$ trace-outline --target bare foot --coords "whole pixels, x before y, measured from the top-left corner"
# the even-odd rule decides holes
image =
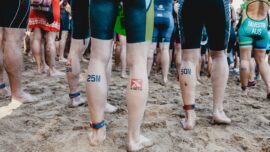
[[[90,133],[89,131],[88,136],[90,144],[90,145],[95,146],[102,144],[103,142],[106,138],[106,126],[103,127],[99,129],[96,129],[90,128]]]
[[[164,87],[165,86],[166,86],[168,82],[168,79],[167,78],[163,78]]]
[[[185,120],[184,118],[181,122],[181,123],[183,127],[184,130],[190,130],[194,129],[196,122],[196,115],[194,110],[189,110],[187,111],[186,112]]]
[[[77,97],[76,97],[72,99],[70,99],[70,101],[68,105],[69,108],[74,108],[85,105],[86,104],[85,100],[80,98],[80,96],[79,96]]]
[[[247,90],[242,90],[241,95],[244,97],[248,97],[248,90],[246,89]]]
[[[128,77],[128,75],[124,72],[121,73],[121,78],[127,79]]]
[[[140,137],[139,141],[129,141],[128,146],[128,151],[138,151],[144,148],[152,146],[154,143],[153,141],[147,138],[142,135],[140,135]]]
[[[22,92],[20,95],[16,96],[12,96],[12,102],[20,102],[24,104],[25,103],[31,103],[36,102],[39,100],[37,98],[32,96],[33,95],[27,94],[29,93]]]
[[[213,119],[214,123],[219,124],[231,124],[231,119],[227,117],[225,113],[223,112],[225,111],[221,111],[217,112],[214,112],[213,117]]]
[[[106,103],[105,110],[106,113],[113,113],[117,111],[117,108],[114,106],[108,103]]]
[[[11,96],[11,94],[10,90],[6,87],[2,89],[0,89],[0,95],[6,98]]]
[[[65,76],[65,73],[57,70],[53,70],[49,69],[48,71],[48,75],[52,77],[60,77]]]

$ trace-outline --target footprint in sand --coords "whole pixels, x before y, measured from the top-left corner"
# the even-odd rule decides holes
[[[45,88],[33,88],[31,87],[24,90],[27,92],[28,92],[33,95],[43,94],[45,92]]]

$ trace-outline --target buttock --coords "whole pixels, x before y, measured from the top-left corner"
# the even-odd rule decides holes
[[[230,32],[230,17],[229,0],[187,0],[189,1],[184,1],[180,7],[180,14],[179,21],[181,25],[181,35],[182,45],[184,49],[195,49],[200,48],[200,44],[203,26],[207,27],[206,28],[209,39],[209,48],[212,50],[221,51],[227,48]]]
[[[256,49],[266,49],[268,44],[268,22],[267,20],[257,21],[248,18],[244,20],[239,29],[238,36],[239,34],[239,43],[240,47],[249,46],[251,46]]]
[[[152,41],[154,42],[158,42],[159,41],[163,43],[169,43],[171,39],[174,28],[174,24],[172,14],[171,16],[167,16],[167,15],[163,17],[158,17],[156,16],[154,20],[154,28]]]
[[[127,41],[129,43],[137,43],[147,41],[151,41],[152,37],[153,27],[153,15],[154,13],[153,0],[124,0],[123,2],[125,21],[126,19],[125,25],[126,29]],[[90,5],[91,31],[92,37],[104,40],[108,40],[113,38],[114,28],[115,23],[118,10],[119,2],[118,0],[92,0]]]
[[[13,28],[26,28],[30,10],[30,0],[5,0],[0,6],[0,27]]]

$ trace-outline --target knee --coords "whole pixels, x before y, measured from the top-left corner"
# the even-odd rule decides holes
[[[211,58],[214,60],[220,58],[226,58],[227,57],[225,53],[223,52],[225,51],[212,51],[211,54]]]
[[[258,65],[262,63],[263,62],[265,62],[265,56],[264,56],[258,55],[260,56],[256,56],[255,59],[255,60]]]

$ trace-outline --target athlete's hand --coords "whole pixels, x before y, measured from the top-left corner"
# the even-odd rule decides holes
[[[178,13],[180,5],[177,1],[175,4],[174,2],[174,10],[177,15],[178,15]]]

